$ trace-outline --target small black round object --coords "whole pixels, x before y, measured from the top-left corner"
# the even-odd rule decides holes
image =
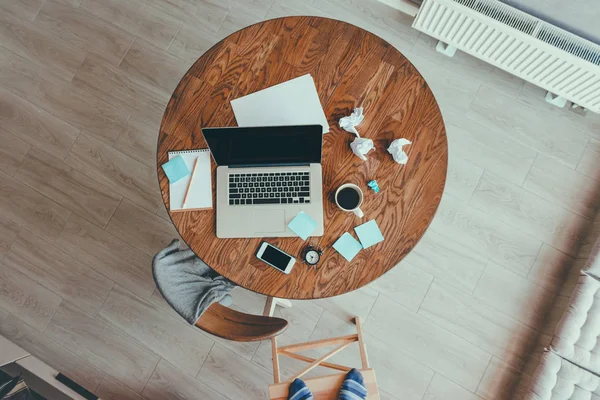
[[[312,266],[316,266],[320,260],[320,258],[323,252],[322,250],[313,246],[309,245],[309,246],[305,247],[302,252],[302,258],[303,262],[307,264]]]

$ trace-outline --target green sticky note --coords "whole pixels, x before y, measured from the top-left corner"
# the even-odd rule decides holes
[[[375,220],[371,220],[363,224],[354,228],[355,231],[362,245],[365,249],[378,243],[384,240],[384,238]]]
[[[351,261],[360,251],[362,248],[361,244],[350,234],[346,232],[333,244],[333,248],[341,254],[347,261]]]
[[[170,183],[174,183],[187,176],[191,173],[190,172],[182,156],[180,155],[175,157],[166,163],[162,165],[162,167],[169,180]]]
[[[287,225],[291,230],[305,241],[316,228],[317,224],[309,215],[302,211],[300,211],[292,221]]]

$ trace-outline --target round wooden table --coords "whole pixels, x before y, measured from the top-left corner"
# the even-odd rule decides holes
[[[342,294],[366,285],[394,267],[410,252],[423,235],[434,216],[442,195],[446,177],[448,151],[443,119],[433,94],[423,78],[408,59],[386,41],[360,28],[337,20],[315,17],[286,17],[258,23],[234,33],[217,44],[200,57],[185,75],[174,92],[164,114],[158,139],[157,168],[163,199],[168,208],[169,201],[168,180],[160,166],[167,161],[169,151],[207,147],[201,132],[202,127],[237,126],[230,104],[231,100],[308,73],[313,77],[331,129],[323,138],[324,235],[303,240],[299,238],[268,238],[267,241],[299,259],[290,274],[286,275],[258,260],[254,255],[262,239],[218,239],[215,234],[215,209],[210,210],[170,213],[171,218],[183,239],[198,256],[219,273],[245,288],[271,296],[294,299],[323,298]],[[362,251],[349,263],[330,246],[345,232],[354,234],[353,227],[372,219],[376,220],[385,238],[383,242]],[[365,119],[358,128],[361,135],[374,141],[377,150],[369,152],[367,161],[362,161],[349,150],[354,135],[339,128],[338,121],[359,106],[364,107]],[[348,181],[362,187],[365,196],[362,219],[338,209],[330,198],[337,188]],[[386,149],[393,140],[403,137],[414,143],[404,147],[409,159],[406,165],[396,164]],[[325,252],[316,270],[301,262],[300,252],[308,243],[323,248]],[[367,187],[367,182],[375,178],[382,190],[377,194]],[[213,160],[213,204],[215,204],[215,165]]]

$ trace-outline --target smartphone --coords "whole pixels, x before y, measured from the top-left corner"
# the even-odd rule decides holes
[[[268,243],[263,241],[259,247],[256,256],[262,261],[272,266],[282,272],[286,274],[290,273],[292,268],[296,261],[296,259],[283,251]]]

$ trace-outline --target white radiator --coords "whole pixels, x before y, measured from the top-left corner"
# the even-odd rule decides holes
[[[424,0],[413,24],[414,28],[467,53],[481,59],[587,109],[600,114],[600,46],[496,0]]]

